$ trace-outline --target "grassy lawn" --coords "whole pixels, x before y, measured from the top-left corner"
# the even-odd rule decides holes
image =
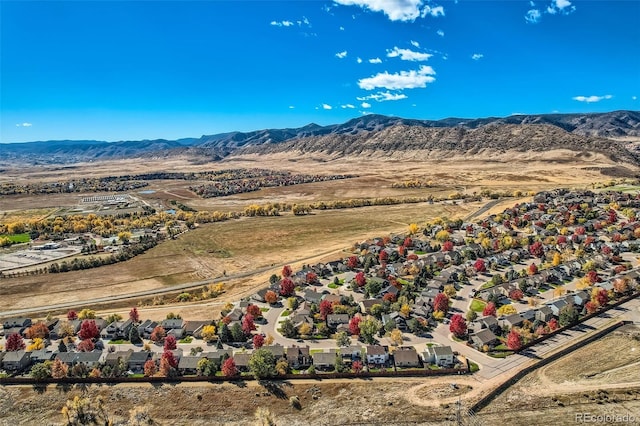
[[[268,312],[270,308],[265,307],[261,307],[263,308],[260,308],[260,311],[264,313],[264,312]]]
[[[339,288],[339,285],[336,285],[336,284],[332,282],[333,283],[328,284],[328,287],[332,289],[336,289]]]
[[[29,233],[23,233],[21,234],[1,234],[0,237],[4,237],[9,239],[12,243],[25,243],[31,241]]]
[[[472,373],[479,371],[479,365],[471,361],[469,361],[469,366],[471,374]]]
[[[282,312],[281,316],[284,317],[288,317],[291,313],[291,311],[287,310],[286,310]]]
[[[322,353],[323,351],[323,349],[310,349],[309,351],[310,355],[314,354],[315,353]]]
[[[486,305],[486,302],[474,299],[471,303],[470,308],[472,311],[480,313],[483,311]]]
[[[188,336],[184,338],[179,340],[179,343],[186,343],[184,344],[192,343],[194,337]]]
[[[481,289],[487,289],[495,286],[494,284],[489,281],[489,282],[484,283],[480,288]]]
[[[513,352],[509,351],[505,351],[507,352],[494,352],[487,354],[490,356],[494,358],[505,358],[508,356],[513,354]]]
[[[140,378],[145,377],[144,374],[140,373],[136,373],[138,374],[133,374],[129,375],[129,377],[134,378]]]
[[[107,343],[112,344],[130,344],[130,341],[129,341],[122,339],[119,339],[115,340],[111,340]]]

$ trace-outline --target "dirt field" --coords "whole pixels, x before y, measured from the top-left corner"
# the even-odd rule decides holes
[[[530,374],[520,381],[479,413],[480,420],[487,425],[492,423],[542,425],[575,423],[576,414],[589,413],[596,415],[635,415],[636,424],[640,423],[640,375],[638,375],[638,365],[640,361],[640,329],[636,326],[625,326],[598,341],[592,343]]]

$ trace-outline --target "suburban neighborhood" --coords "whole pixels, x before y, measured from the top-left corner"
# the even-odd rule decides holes
[[[243,300],[227,303],[219,318],[184,318],[170,313],[163,321],[143,318],[144,309],[131,308],[127,319],[115,314],[100,319],[91,308],[68,312],[66,316],[37,319],[18,317],[3,320],[0,361],[4,376],[25,376],[40,379],[72,377],[141,377],[220,376],[232,378],[250,375],[260,378],[294,374],[414,372],[418,374],[464,374],[477,371],[489,359],[503,359],[541,341],[558,330],[569,327],[608,308],[613,303],[637,295],[640,272],[635,265],[640,246],[639,197],[628,193],[556,190],[536,194],[531,202],[521,203],[476,222],[435,220],[422,227],[411,223],[407,233],[373,238],[353,244],[350,255],[332,262],[304,265],[299,271],[287,266],[272,275],[264,288]]]

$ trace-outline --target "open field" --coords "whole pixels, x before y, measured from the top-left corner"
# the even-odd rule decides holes
[[[229,291],[223,297],[231,301],[238,294],[247,295],[267,282],[269,275],[280,270],[275,266],[284,263],[309,263],[314,259],[343,257],[352,244],[367,238],[392,232],[405,232],[410,222],[422,223],[437,216],[461,217],[478,208],[480,203],[472,203],[459,205],[422,203],[404,205],[367,207],[356,209],[322,211],[306,216],[283,215],[279,217],[257,217],[204,225],[182,235],[177,240],[170,240],[127,262],[82,271],[7,279],[2,282],[0,309],[28,307],[82,299],[84,291],[91,289],[91,297],[97,297],[161,287],[222,276],[225,271],[229,275],[246,272],[274,265],[273,271],[248,279],[228,282]]]
[[[485,424],[500,422],[507,424],[522,424],[541,425],[574,423],[576,413],[590,413],[594,415],[629,414],[636,416],[636,422],[640,422],[640,379],[637,373],[640,360],[640,328],[630,325],[621,328],[600,340],[593,342],[558,360],[528,375],[500,396],[478,414],[480,419]]]

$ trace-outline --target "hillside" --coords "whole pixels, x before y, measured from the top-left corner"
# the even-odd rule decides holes
[[[577,135],[547,124],[504,124],[492,123],[475,128],[467,128],[463,126],[431,128],[397,123],[380,131],[364,131],[354,134],[339,134],[335,133],[292,140],[277,144],[247,146],[236,151],[234,155],[253,154],[269,154],[294,151],[300,153],[319,152],[343,156],[356,155],[370,155],[383,153],[387,156],[401,155],[412,152],[414,157],[439,158],[455,155],[468,155],[492,157],[514,151],[540,153],[556,150],[570,150],[579,153],[600,153],[617,162],[637,163],[637,157],[617,142],[606,139]]]
[[[347,155],[377,150],[383,152],[430,151],[445,151],[461,153],[478,153],[487,150],[502,152],[513,150],[537,152],[558,149],[601,152],[621,161],[634,162],[636,156],[627,150],[636,150],[633,144],[625,147],[622,142],[613,142],[603,138],[640,138],[640,111],[615,111],[605,113],[573,114],[516,115],[502,118],[483,118],[477,119],[449,118],[437,121],[398,118],[372,114],[353,119],[341,124],[322,126],[313,123],[299,128],[267,129],[248,132],[232,132],[175,140],[153,140],[112,142],[96,141],[52,141],[8,144],[0,144],[0,161],[38,163],[68,163],[93,160],[150,157],[165,157],[184,154],[207,161],[216,160],[232,155],[271,153],[294,150],[300,153],[322,151]]]

